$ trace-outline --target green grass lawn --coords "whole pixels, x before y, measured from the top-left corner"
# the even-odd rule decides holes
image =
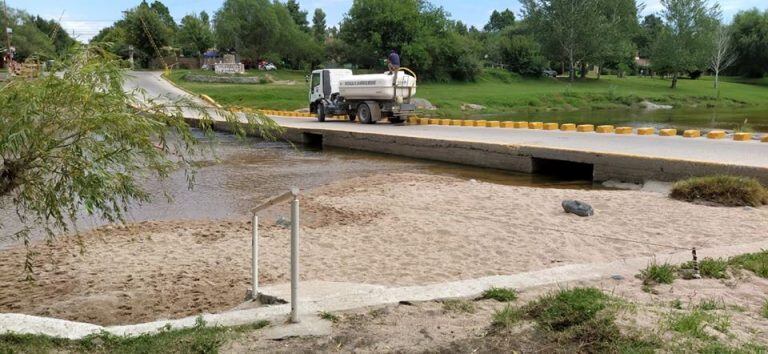
[[[640,102],[647,100],[655,103],[671,105],[677,108],[727,108],[744,107],[768,110],[768,79],[748,80],[736,78],[724,78],[721,87],[721,98],[717,100],[711,77],[704,77],[698,80],[680,80],[676,89],[670,89],[670,80],[655,78],[604,76],[600,79],[589,78],[571,83],[566,78],[548,79],[524,79],[500,70],[486,70],[475,82],[421,83],[416,97],[425,98],[439,108],[435,111],[425,112],[421,115],[430,115],[461,118],[480,114],[487,115],[500,115],[524,112],[564,112],[621,109],[633,108]],[[236,84],[209,84],[186,82],[182,77],[191,71],[180,70],[172,72],[171,79],[185,88],[198,93],[205,93],[225,106],[242,106],[264,109],[293,110],[308,107],[307,96],[308,86],[304,79],[306,73],[297,71],[285,71],[269,72],[278,80],[294,80],[294,85],[276,84],[246,85]],[[487,107],[481,111],[461,111],[461,105],[467,103],[477,104]],[[247,75],[264,75],[253,71]]]

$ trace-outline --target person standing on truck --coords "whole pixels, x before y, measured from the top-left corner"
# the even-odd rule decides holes
[[[388,62],[389,74],[391,75],[399,70],[401,64],[400,63],[400,57],[394,49],[393,49],[390,54],[387,61]]]

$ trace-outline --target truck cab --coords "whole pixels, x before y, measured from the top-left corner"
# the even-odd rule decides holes
[[[352,71],[347,69],[323,69],[313,71],[308,78],[309,86],[308,100],[310,112],[316,114],[319,121],[323,122],[327,116],[340,115],[347,116],[350,121],[358,119],[363,123],[371,124],[383,119],[387,119],[393,123],[400,123],[408,116],[415,113],[415,105],[410,103],[410,98],[415,94],[416,84],[415,74],[411,75],[401,72],[390,74],[354,75]]]

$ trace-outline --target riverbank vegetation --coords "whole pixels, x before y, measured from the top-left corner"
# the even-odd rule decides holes
[[[724,206],[742,206],[759,207],[768,203],[768,189],[761,185],[756,179],[736,176],[714,176],[710,177],[697,177],[684,180],[675,183],[671,192],[670,196],[675,199],[691,202],[698,202],[711,203]]]

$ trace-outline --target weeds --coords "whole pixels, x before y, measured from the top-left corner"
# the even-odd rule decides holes
[[[481,299],[492,299],[501,302],[510,302],[514,301],[518,298],[518,294],[516,290],[508,288],[499,288],[493,287],[483,292]]]
[[[492,325],[497,328],[509,328],[520,322],[523,317],[523,313],[521,310],[510,305],[506,305],[503,309],[496,311],[493,316]]]
[[[709,337],[704,330],[705,325],[711,316],[697,309],[688,313],[678,314],[672,314],[668,320],[668,322],[670,329],[676,332],[692,336],[701,339],[708,339]]]
[[[540,298],[536,301],[530,303],[525,307],[527,315],[534,319],[541,327],[552,330],[558,331],[581,324],[594,318],[598,312],[605,309],[609,297],[597,288],[573,288],[546,295]]]
[[[455,299],[450,299],[442,301],[444,310],[449,312],[466,313],[475,313],[475,308],[473,303],[469,301],[465,300]]]
[[[667,263],[659,264],[654,261],[639,273],[639,277],[643,282],[644,285],[651,286],[658,284],[673,284],[675,277],[676,267]]]
[[[703,311],[710,311],[724,309],[726,308],[724,302],[715,300],[713,299],[704,299],[706,300],[701,300],[697,308]]]
[[[768,299],[766,299],[761,309],[761,314],[764,318],[768,318]]]
[[[322,311],[318,313],[318,315],[321,319],[329,321],[333,323],[337,323],[341,321],[340,317],[330,312],[324,311]]]
[[[716,259],[710,258],[705,258],[699,262],[700,275],[706,278],[721,279],[725,279],[729,278],[727,271],[728,265],[728,261],[720,258]],[[680,270],[693,270],[693,262],[691,261],[680,265]]]
[[[735,267],[748,270],[763,278],[768,278],[768,250],[764,250],[760,252],[742,255],[731,258],[728,262],[730,265]]]
[[[68,340],[39,335],[28,335],[8,334],[0,335],[0,353],[79,352],[130,353],[163,353],[167,352],[182,353],[215,353],[222,344],[247,332],[260,329],[270,324],[267,320],[248,325],[233,327],[208,327],[202,318],[198,318],[195,326],[190,328],[176,330],[165,328],[158,333],[141,335],[132,337],[121,337],[105,332],[91,335],[80,340]]]

